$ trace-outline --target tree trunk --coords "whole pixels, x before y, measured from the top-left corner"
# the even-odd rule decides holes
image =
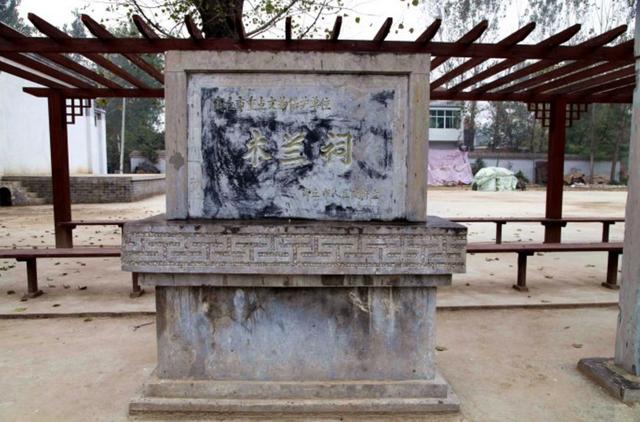
[[[621,114],[619,122],[619,127],[618,136],[615,137],[614,151],[611,163],[610,178],[610,183],[613,183],[616,178],[616,169],[619,158],[620,147],[622,139],[624,139],[625,127],[626,119],[624,113],[624,107],[622,104],[620,107]]]
[[[588,180],[589,184],[593,184],[594,177],[595,157],[595,111],[596,105],[595,103],[591,105],[590,122],[590,140],[589,161],[590,159],[589,166],[589,175]]]
[[[243,30],[241,20],[244,0],[204,0],[198,3],[197,9],[202,21],[202,26],[204,34],[206,38],[238,38]]]
[[[532,116],[530,122],[531,120],[531,135],[529,148],[529,152],[531,153],[535,153],[535,145],[536,121],[535,116]]]
[[[463,130],[464,143],[468,148],[472,152],[475,148],[476,121],[477,109],[477,101],[470,101],[469,112],[467,118],[465,118],[464,131]]]

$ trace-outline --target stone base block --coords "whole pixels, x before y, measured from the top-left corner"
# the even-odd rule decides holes
[[[623,402],[628,404],[640,402],[640,377],[631,375],[615,365],[612,358],[586,358],[579,361],[578,368],[583,374],[605,389],[612,395]]]
[[[142,396],[132,399],[130,406],[130,414],[182,413],[195,414],[232,414],[236,416],[311,415],[339,416],[346,414],[418,414],[436,412],[459,412],[459,400],[448,384],[439,374],[432,380],[390,381],[296,382],[270,382],[179,380],[158,379],[154,373],[145,385]]]

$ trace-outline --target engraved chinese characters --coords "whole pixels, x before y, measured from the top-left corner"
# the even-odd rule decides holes
[[[200,167],[190,165],[189,176],[190,191],[189,214],[194,217],[219,218],[249,218],[272,217],[365,220],[399,218],[404,204],[406,168],[395,156],[406,153],[405,107],[400,106],[406,99],[406,85],[400,77],[386,76],[364,79],[354,75],[286,75],[287,82],[275,75],[212,75],[192,75],[189,85],[189,105],[194,112],[189,118],[189,147],[190,163],[200,163]]]

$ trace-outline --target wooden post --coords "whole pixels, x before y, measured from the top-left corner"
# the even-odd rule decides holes
[[[605,243],[609,242],[610,232],[610,225],[616,223],[612,222],[603,222],[602,233],[602,242]]]
[[[640,147],[640,84],[636,84],[633,100],[632,119],[629,156],[629,177],[625,221],[625,233],[622,262],[622,275],[619,300],[619,313],[616,339],[615,364],[635,376],[640,375],[640,211]],[[640,20],[636,20],[635,37],[635,63],[636,81],[640,76]],[[640,11],[640,1],[636,6],[636,11]]]
[[[610,251],[608,254],[607,269],[606,282],[603,282],[601,286],[612,289],[619,289],[619,286],[617,282],[618,274],[618,269],[619,253],[615,251]]]
[[[71,221],[71,204],[68,147],[65,98],[61,95],[53,93],[48,98],[50,144],[53,204],[55,239],[55,245],[59,248],[73,248],[72,230],[71,226],[63,226],[59,223]]]
[[[26,296],[32,298],[38,297],[44,293],[38,288],[37,269],[36,258],[27,258],[25,260],[27,272],[27,292]]]
[[[546,196],[546,212],[545,217],[551,219],[558,219],[562,218],[563,187],[564,183],[564,163],[566,132],[566,102],[562,100],[557,100],[551,103],[551,108],[548,149],[548,170]],[[560,243],[562,226],[558,224],[547,224],[545,227],[545,243]]]
[[[502,233],[503,225],[507,223],[504,221],[496,221],[496,244],[501,244],[502,242]]]
[[[526,285],[527,261],[527,257],[533,253],[526,251],[524,252],[518,252],[517,284],[513,285],[512,287],[517,290],[523,292],[527,292],[528,288]]]

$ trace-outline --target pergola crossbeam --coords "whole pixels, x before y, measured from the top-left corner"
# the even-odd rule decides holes
[[[125,80],[138,88],[149,88],[146,84],[136,78],[128,72],[113,63],[99,54],[95,53],[80,53],[93,62],[109,71],[115,75]],[[28,18],[38,30],[49,37],[53,41],[62,45],[66,45],[74,40],[72,37],[57,28],[36,15],[32,13],[28,13]]]
[[[342,16],[337,16],[332,30],[331,29],[330,35],[329,37],[330,41],[338,41],[342,26]]]
[[[164,81],[164,76],[162,72],[154,66],[146,61],[138,55],[126,53],[122,55],[142,70],[162,84]],[[93,35],[98,38],[104,40],[113,40],[117,38],[102,25],[91,18],[90,16],[83,14],[81,17],[82,22]]]
[[[163,38],[141,17],[134,14],[133,19],[143,38],[119,38],[86,14],[80,18],[95,38],[73,38],[37,16],[29,13],[29,18],[46,37],[27,37],[0,23],[0,56],[17,61],[4,64],[4,68],[43,84],[46,88],[25,89],[32,95],[45,96],[52,94],[48,90],[55,89],[58,94],[71,98],[121,97],[163,97],[163,88],[150,86],[106,58],[103,54],[120,54],[162,84],[164,77],[162,72],[139,54],[161,54],[170,50],[294,51],[298,52],[327,51],[338,53],[384,53],[407,54],[428,53],[432,55],[432,70],[451,58],[468,58],[465,62],[431,82],[431,98],[464,101],[505,101],[542,102],[555,101],[561,96],[572,102],[608,101],[623,102],[630,98],[634,84],[629,83],[629,66],[633,60],[633,42],[625,42],[613,47],[605,46],[627,30],[623,25],[573,46],[562,45],[579,31],[581,25],[574,25],[535,44],[520,44],[535,29],[535,23],[528,24],[496,43],[482,43],[476,42],[488,28],[488,21],[482,21],[455,42],[433,42],[443,21],[436,18],[414,42],[400,41],[386,41],[394,21],[388,17],[370,41],[338,39],[344,21],[339,15],[326,39],[293,39],[293,25],[291,17],[285,18],[285,39],[250,39],[246,37],[241,15],[233,17],[240,35],[235,39],[207,39],[190,15],[184,17],[189,38]],[[123,86],[65,56],[65,54],[80,54],[133,86]],[[440,88],[491,59],[504,59],[445,91]],[[494,76],[527,60],[536,61],[495,80],[481,84]],[[607,98],[601,94],[607,91],[615,91],[615,95]],[[472,91],[464,92],[469,86],[477,86]]]
[[[444,75],[431,83],[431,89],[436,88],[443,85],[456,77],[461,75],[475,67],[483,63],[489,59],[479,58],[473,58],[454,69]],[[523,40],[535,29],[536,24],[533,21],[513,33],[497,43],[496,45],[505,48],[511,47]]]
[[[438,18],[433,21],[427,28],[415,41],[415,43],[420,44],[425,44],[431,41],[435,37],[439,30],[442,24],[442,20]]]
[[[562,60],[541,60],[517,71],[477,88],[476,91],[484,92],[492,90],[530,75],[537,73],[562,62]],[[592,56],[588,57],[588,53],[589,49],[593,49],[606,48],[602,47],[622,34],[623,27],[626,31],[626,26],[622,25],[581,43],[573,48],[585,49],[586,56],[581,59],[576,59],[586,67],[603,60],[599,60]],[[547,46],[547,51],[550,49],[554,50],[561,47],[555,47]],[[624,48],[628,46],[623,44],[620,46]],[[608,47],[611,49],[617,47]]]
[[[143,18],[138,15],[133,15],[132,18],[134,24],[140,33],[145,39],[153,41],[154,40],[160,39],[160,37]]]
[[[494,65],[474,76],[458,84],[450,89],[451,92],[457,92],[469,87],[516,65],[525,60],[522,59],[507,59]],[[576,24],[558,33],[553,35],[537,44],[535,46],[546,48],[559,45],[571,39],[580,29],[582,25]]]
[[[96,87],[67,73],[58,70],[30,57],[16,53],[5,53],[1,55],[11,61],[29,68],[60,81],[79,88],[94,88]]]
[[[459,48],[465,48],[471,45],[475,41],[481,37],[488,27],[488,20],[483,20],[454,43]],[[450,58],[444,55],[443,55],[433,59],[431,62],[431,69],[432,71],[439,66],[445,62]]]
[[[393,19],[391,17],[387,17],[374,37],[373,41],[378,44],[382,44],[382,43],[388,35],[391,29],[393,23]]]
[[[63,85],[59,83],[43,77],[11,64],[0,60],[0,70],[30,81],[50,88],[64,89],[68,88]]]

